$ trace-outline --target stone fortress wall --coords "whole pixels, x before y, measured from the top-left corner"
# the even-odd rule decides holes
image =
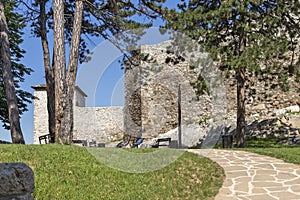
[[[154,45],[141,45],[137,54],[138,64],[128,65],[126,69],[125,80],[125,124],[129,122],[125,127],[125,132],[130,133],[135,133],[143,129],[143,137],[149,138],[158,137],[161,135],[171,136],[165,132],[172,132],[178,125],[178,84],[181,83],[181,104],[182,126],[186,127],[193,124],[192,129],[195,130],[190,132],[188,138],[192,139],[191,135],[198,135],[198,138],[204,135],[198,132],[208,132],[208,126],[220,120],[227,126],[231,126],[231,130],[235,128],[236,110],[236,82],[234,70],[222,71],[218,74],[217,69],[210,65],[192,67],[193,62],[174,54],[172,43],[168,41]],[[245,88],[246,102],[246,117],[248,125],[247,130],[247,135],[262,137],[272,136],[289,137],[292,135],[300,140],[300,136],[299,115],[291,115],[282,120],[282,116],[290,112],[299,112],[300,100],[300,68],[298,73],[288,74],[288,68],[271,70],[266,66],[255,72],[248,71],[246,77],[247,79]],[[194,95],[197,89],[197,80],[199,80],[199,75],[207,82],[210,94],[204,92],[198,96]],[[223,82],[216,84],[218,78],[222,79]],[[213,75],[218,76],[212,81]],[[265,119],[275,118],[272,120]]]
[[[120,139],[123,135],[123,107],[119,106],[120,107],[114,106],[116,107],[76,107],[74,111],[74,140],[84,140],[91,141],[95,140],[98,143],[103,143]]]
[[[168,48],[170,42],[166,42],[154,45],[142,45],[140,49],[140,57],[137,65],[133,66],[127,65],[125,77],[125,107],[87,108],[84,104],[85,94],[77,87],[75,94],[74,123],[74,139],[87,140],[96,140],[97,143],[110,141],[122,138],[123,133],[138,134],[142,129],[144,138],[153,138],[175,129],[178,125],[178,84],[180,81],[181,93],[182,124],[187,126],[192,125],[194,130],[198,131],[203,131],[199,126],[203,128],[221,112],[222,117],[234,123],[236,114],[236,84],[234,76],[234,71],[225,71],[221,72],[225,87],[215,91],[211,91],[209,95],[205,92],[199,96],[195,96],[195,89],[191,84],[196,83],[200,73],[196,68],[192,68],[190,64],[183,59],[178,61],[178,57],[174,56]],[[271,72],[266,69],[262,69],[258,72],[247,72],[246,93],[246,108],[247,122],[251,124],[255,120],[261,120],[274,117],[280,118],[282,114],[289,112],[284,108],[291,107],[290,111],[299,112],[300,96],[300,75],[293,75],[285,74],[281,71]],[[38,143],[38,136],[43,135],[48,133],[48,129],[45,86],[41,85],[35,87],[34,118],[34,143]],[[219,95],[218,102],[212,101],[214,95]],[[295,134],[300,135],[299,129],[293,129]],[[283,132],[287,133],[286,129],[282,131],[280,128],[279,132]],[[259,133],[262,130],[255,130]]]
[[[246,73],[247,80],[245,88],[246,100],[246,115],[249,117],[260,117],[269,116],[269,117],[278,115],[283,114],[280,110],[287,107],[295,106],[300,105],[300,74],[296,77],[298,75],[294,74],[293,76],[288,74],[284,71],[277,70],[277,72],[269,72],[263,69],[258,72],[259,73],[249,72]],[[229,77],[225,83],[227,92],[227,98],[228,102],[232,102],[227,104],[227,109],[231,117],[235,118],[236,114],[236,81],[234,77],[235,75],[234,71],[230,71],[226,73]],[[281,76],[286,77],[286,80],[282,80]],[[299,69],[300,72],[300,66]]]
[[[205,134],[199,132],[199,121],[208,116],[212,116],[214,109],[222,110],[226,110],[226,97],[224,91],[221,107],[215,108],[216,104],[209,95],[202,95],[200,99],[197,97],[194,89],[192,83],[196,82],[202,71],[198,67],[191,69],[190,64],[186,59],[173,53],[171,40],[154,45],[142,45],[136,53],[134,60],[135,63],[127,63],[125,71],[125,112],[124,117],[125,129],[125,133],[135,134],[142,130],[143,137],[148,138],[154,138],[178,127],[178,102],[180,98],[181,114],[181,122],[184,127],[192,125],[195,131],[191,131],[190,134],[202,136]],[[206,74],[207,78],[212,74]],[[176,140],[178,138],[171,138]],[[200,54],[199,56],[205,56]]]
[[[121,138],[123,135],[123,107],[85,107],[85,100],[86,94],[78,87],[76,87],[74,97],[74,140],[86,140],[89,142],[95,141],[98,143],[103,143]],[[44,135],[49,133],[48,128],[48,121],[47,102],[46,89],[45,85],[39,85],[32,87],[35,89],[34,96],[34,144],[39,144],[39,136]]]

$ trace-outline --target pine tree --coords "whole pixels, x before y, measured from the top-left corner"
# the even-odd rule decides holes
[[[19,84],[24,81],[24,76],[30,74],[31,70],[20,63],[20,59],[22,58],[25,51],[20,48],[20,45],[23,41],[22,36],[25,23],[22,16],[15,11],[16,5],[16,1],[1,1],[1,41],[0,68],[1,72],[0,79],[0,118],[3,123],[4,128],[11,130],[12,142],[15,143],[25,143],[21,129],[19,115],[26,111],[27,111],[27,103],[31,102],[32,96],[29,92],[21,90]]]
[[[291,1],[284,0],[272,1],[254,0],[250,1],[244,0],[213,1],[199,0],[192,0],[179,4],[177,10],[172,10],[164,9],[160,11],[156,8],[157,11],[163,14],[166,21],[166,27],[182,32],[187,35],[196,40],[208,51],[213,59],[221,63],[220,67],[234,69],[237,83],[237,127],[235,136],[238,147],[243,147],[245,144],[245,96],[246,69],[258,69],[265,61],[277,67],[283,65],[284,59],[291,59],[284,54],[289,51],[294,51],[300,37],[299,32],[299,1],[295,0]]]

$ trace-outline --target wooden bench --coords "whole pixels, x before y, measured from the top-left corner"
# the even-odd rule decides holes
[[[87,146],[88,142],[87,144],[87,140],[72,140],[72,144],[74,145],[83,146]]]
[[[171,142],[171,138],[158,138],[156,144],[152,145],[152,148],[167,147],[169,147]]]

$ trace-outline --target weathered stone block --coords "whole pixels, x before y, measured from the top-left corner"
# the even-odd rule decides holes
[[[266,109],[266,107],[264,103],[260,103],[262,104],[259,104],[255,106],[254,105],[252,109],[255,110],[262,110]]]
[[[281,115],[286,113],[287,112],[298,112],[300,111],[300,107],[297,105],[293,105],[295,106],[291,106],[284,108],[276,110],[274,110],[274,113],[277,115]]]
[[[293,128],[294,127],[300,129],[300,117],[296,118],[295,116],[295,118],[291,118],[289,121],[289,122]]]
[[[0,163],[0,200],[16,199],[21,200],[25,199],[24,200],[32,199],[34,198],[30,195],[33,193],[34,189],[34,174],[31,168],[26,165],[27,164],[21,163]]]

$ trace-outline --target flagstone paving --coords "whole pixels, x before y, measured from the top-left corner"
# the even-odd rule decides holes
[[[224,169],[226,177],[221,188],[220,188],[219,192],[215,198],[215,200],[300,200],[300,165],[286,163],[279,159],[253,153],[241,151],[225,150],[201,150],[191,149],[187,151],[205,156],[216,162]]]

